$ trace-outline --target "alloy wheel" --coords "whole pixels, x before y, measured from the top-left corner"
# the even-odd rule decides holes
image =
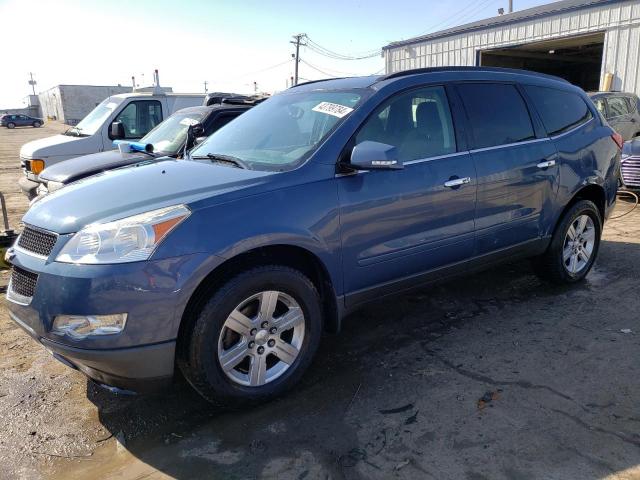
[[[563,249],[563,262],[564,266],[568,272],[574,275],[582,271],[589,263],[594,250],[596,238],[596,231],[592,218],[588,215],[583,214],[579,216],[572,222],[567,231],[564,242]]]
[[[305,333],[305,317],[302,309],[293,297],[281,291],[262,291],[242,301],[227,317],[220,332],[217,351],[219,364],[226,376],[234,382],[243,386],[258,387],[273,381],[285,373],[294,363],[298,357],[303,344]]]

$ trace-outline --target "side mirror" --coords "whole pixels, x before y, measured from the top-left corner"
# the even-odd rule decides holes
[[[369,141],[365,141],[355,146],[352,151],[350,161],[348,166],[356,170],[395,169],[403,169],[403,164],[398,158],[397,147],[379,142]]]
[[[110,137],[113,139],[123,139],[125,138],[125,134],[124,125],[119,121],[113,121],[110,127]]]
[[[188,150],[199,143],[201,138],[204,138],[205,134],[203,125],[200,123],[196,123],[188,126],[187,133],[186,148]]]

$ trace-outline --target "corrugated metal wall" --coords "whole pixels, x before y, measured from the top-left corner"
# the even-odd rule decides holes
[[[441,66],[476,66],[477,52],[484,49],[520,45],[535,41],[548,40],[600,31],[606,31],[601,76],[601,85],[605,72],[614,73],[613,89],[635,92],[640,95],[640,0],[634,0],[585,8],[534,19],[521,21],[480,30],[443,37],[390,48],[385,50],[386,73],[392,73],[408,69]]]

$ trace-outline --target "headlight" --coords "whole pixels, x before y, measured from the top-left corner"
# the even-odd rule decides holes
[[[140,261],[148,259],[161,241],[172,229],[189,216],[190,210],[184,205],[178,205],[152,211],[107,223],[89,225],[74,235],[71,239],[62,249],[56,259],[57,262],[84,264],[110,264]]]
[[[125,328],[127,317],[127,313],[122,314],[102,315],[88,315],[84,316],[70,315],[59,315],[54,318],[52,333],[59,335],[67,335],[75,339],[82,339],[88,336],[101,335],[111,335],[120,333]]]

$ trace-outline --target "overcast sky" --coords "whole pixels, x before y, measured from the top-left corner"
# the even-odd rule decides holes
[[[316,43],[332,51],[351,56],[377,49],[392,41],[404,39],[496,15],[499,7],[507,8],[507,0],[367,0],[290,0],[176,1],[154,0],[0,0],[0,30],[3,34],[3,45],[0,50],[0,108],[24,107],[24,97],[30,93],[29,72],[33,72],[37,82],[36,93],[59,84],[130,85],[132,74],[140,84],[151,84],[153,68],[159,68],[161,85],[173,87],[175,92],[204,92],[204,80],[209,81],[209,91],[251,92],[256,81],[260,91],[282,90],[293,73],[291,35],[304,32]],[[384,65],[382,57],[354,61],[336,60],[303,48],[301,54],[300,78],[318,79],[332,76],[363,75],[383,72]],[[519,10],[549,2],[542,0],[514,0],[514,9]]]

